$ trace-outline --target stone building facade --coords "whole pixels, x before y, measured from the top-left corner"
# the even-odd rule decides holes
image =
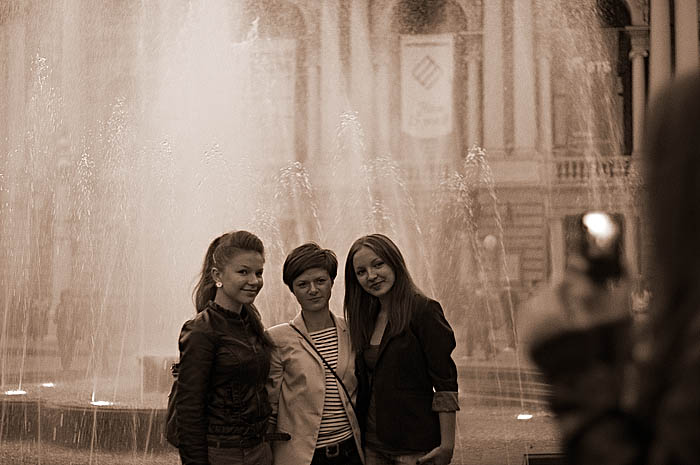
[[[502,259],[511,286],[522,292],[547,279],[556,279],[563,270],[571,218],[585,209],[601,208],[615,213],[624,227],[626,260],[635,274],[645,271],[643,211],[639,198],[639,153],[646,105],[657,89],[669,80],[698,66],[698,5],[696,0],[612,0],[584,2],[575,0],[271,0],[222,2],[229,17],[225,20],[236,24],[229,33],[232,44],[253,35],[267,42],[258,55],[268,57],[255,63],[257,76],[274,78],[275,116],[285,130],[265,132],[257,141],[261,147],[305,164],[313,174],[328,169],[329,155],[337,150],[340,115],[352,114],[362,129],[364,158],[388,157],[400,163],[419,216],[430,210],[431,186],[422,184],[426,174],[461,168],[471,146],[483,147],[497,195],[495,201],[483,184],[475,190],[479,203],[494,208],[481,208],[477,220],[480,240],[491,234],[503,239]],[[3,261],[26,261],[44,269],[42,276],[28,274],[21,279],[26,287],[42,281],[54,297],[82,272],[79,265],[86,260],[70,227],[80,213],[76,201],[62,202],[70,194],[61,178],[64,169],[80,160],[76,133],[115,116],[108,103],[119,97],[133,113],[147,111],[149,93],[158,91],[156,68],[169,29],[187,20],[189,7],[166,2],[59,0],[53,2],[12,0],[0,5],[0,153],[7,154],[0,173],[44,172],[54,188],[33,192],[25,204],[13,179],[0,177],[6,217],[11,204],[13,223],[3,222],[2,236],[17,237],[28,231],[24,260],[5,247]],[[55,120],[46,117],[54,101],[44,82],[61,91],[61,102],[71,109]],[[345,188],[342,180],[317,175],[319,193]],[[29,252],[33,243],[49,235],[54,246],[40,253]],[[49,57],[51,80],[45,81],[37,57]],[[34,131],[37,120],[50,129]],[[39,140],[31,134],[51,134]]]

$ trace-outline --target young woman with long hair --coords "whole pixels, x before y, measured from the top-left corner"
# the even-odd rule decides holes
[[[205,465],[272,464],[270,445],[263,440],[268,423],[270,411],[265,384],[269,372],[272,343],[264,331],[260,316],[253,303],[263,285],[264,248],[261,239],[248,231],[234,231],[222,235],[213,240],[206,253],[199,280],[194,289],[193,296],[197,313],[195,317],[184,324],[179,337],[180,360],[176,401],[180,457],[184,465]]]
[[[416,463],[449,464],[453,455],[455,432],[455,413],[459,408],[457,398],[457,370],[451,354],[456,345],[453,331],[446,319],[439,303],[425,295],[414,283],[399,249],[386,235],[371,234],[357,239],[350,248],[345,265],[345,289],[344,310],[356,356],[359,390],[357,408],[363,432],[366,465]]]

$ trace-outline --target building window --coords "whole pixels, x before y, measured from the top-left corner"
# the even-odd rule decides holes
[[[630,153],[632,141],[631,106],[631,68],[629,62],[630,40],[623,28],[630,24],[630,15],[621,0],[598,0],[596,9],[589,9],[582,6],[567,5],[567,9],[560,9],[557,20],[562,26],[559,34],[554,42],[553,79],[554,144],[557,151],[564,156],[616,156]]]
[[[248,111],[251,118],[251,124],[262,137],[257,144],[263,155],[270,159],[305,160],[307,148],[307,77],[305,72],[307,57],[307,32],[304,18],[299,8],[289,2],[281,0],[245,0],[241,9],[233,8],[233,21],[238,23],[234,30],[234,42],[254,38],[250,56],[250,86]]]

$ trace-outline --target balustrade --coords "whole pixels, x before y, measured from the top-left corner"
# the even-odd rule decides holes
[[[553,161],[552,166],[551,179],[553,183],[564,184],[571,184],[595,182],[613,182],[628,179],[634,171],[634,165],[632,157],[626,156],[614,156],[612,157],[588,157],[566,158],[557,159]]]

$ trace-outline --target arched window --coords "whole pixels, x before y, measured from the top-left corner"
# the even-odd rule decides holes
[[[617,55],[615,63],[616,79],[615,91],[621,101],[622,125],[621,155],[631,155],[633,143],[632,124],[632,70],[629,56],[631,51],[631,40],[629,34],[623,29],[631,24],[631,18],[630,13],[622,0],[597,0],[598,11],[601,21],[603,30],[617,38]]]
[[[377,44],[380,48],[389,46],[388,64],[392,82],[401,84],[391,86],[388,94],[389,115],[400,115],[391,124],[389,147],[394,158],[445,167],[453,166],[463,153],[466,144],[467,106],[467,55],[475,32],[480,27],[475,19],[480,16],[476,7],[472,15],[468,16],[458,2],[451,0],[420,1],[416,0],[401,0],[393,6],[389,28],[390,42],[386,44]],[[472,95],[476,99],[481,99],[481,95]],[[471,65],[479,66],[478,60]]]
[[[630,25],[630,14],[620,0],[597,0],[595,5],[580,4],[569,0],[563,0],[552,11],[562,13],[556,20],[560,27],[555,33],[553,73],[554,148],[560,155],[571,156],[612,156],[630,153],[632,144],[631,99],[631,69],[629,61],[630,39],[623,27]]]
[[[306,158],[307,144],[306,135],[307,95],[307,77],[304,71],[307,58],[307,33],[304,17],[298,7],[284,0],[245,0],[242,11],[236,10],[234,21],[238,21],[234,41],[240,41],[250,38],[256,39],[251,60],[252,85],[250,99],[253,104],[248,110],[259,109],[252,112],[253,124],[264,136],[259,145],[263,154],[269,154],[277,159],[302,160]]]
[[[142,14],[141,3],[134,0],[122,1],[109,0],[96,5],[86,1],[79,11],[80,17],[78,21],[82,26],[80,30],[80,44],[85,44],[78,50],[78,56],[70,59],[78,59],[81,67],[80,85],[82,93],[83,104],[70,110],[84,112],[82,121],[99,124],[108,121],[112,112],[112,108],[118,100],[125,102],[133,109],[138,108],[134,100],[138,98],[137,58],[139,22]]]

